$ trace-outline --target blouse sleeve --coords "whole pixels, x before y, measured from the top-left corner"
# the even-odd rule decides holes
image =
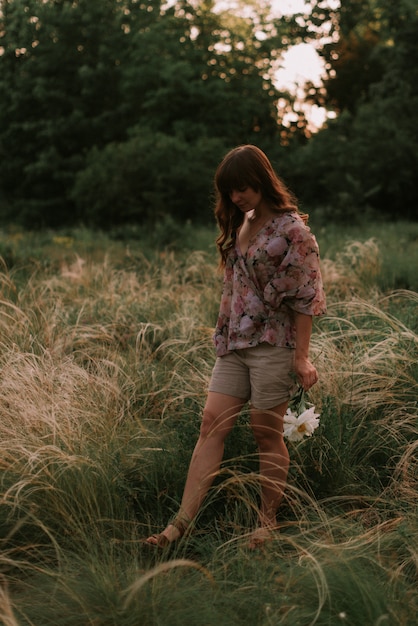
[[[283,255],[277,258],[277,267],[272,278],[264,288],[264,300],[273,310],[277,310],[283,303],[297,312],[312,316],[321,315],[326,312],[326,303],[319,263],[319,249],[315,238],[308,227],[296,220],[285,235],[288,245],[287,249]]]

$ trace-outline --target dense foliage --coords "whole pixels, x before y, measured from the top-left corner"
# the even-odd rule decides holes
[[[268,2],[236,1],[234,10],[219,10],[214,0],[178,0],[170,5],[158,0],[2,0],[0,4],[0,220],[32,227],[84,224],[106,227],[129,223],[155,223],[169,216],[205,222],[211,219],[210,202],[213,171],[224,152],[239,143],[253,142],[267,151],[283,176],[305,204],[328,206],[333,218],[351,219],[358,208],[372,207],[387,216],[416,218],[418,149],[417,10],[414,0],[342,0],[340,7],[331,9],[323,0],[310,0],[306,15],[271,17]],[[273,75],[284,49],[297,42],[314,40],[322,41],[320,51],[326,61],[327,75],[321,90],[308,85],[306,97],[336,112],[338,117],[311,138],[303,115],[289,126],[283,123],[284,112],[293,106],[291,95],[278,92]],[[325,28],[330,35],[325,43],[321,39]]]
[[[0,67],[0,147],[2,158],[0,177],[3,217],[16,219],[29,225],[53,225],[80,220],[102,225],[132,220],[139,221],[175,211],[184,218],[207,210],[213,170],[224,150],[242,141],[273,145],[279,138],[276,103],[279,95],[272,81],[272,64],[282,46],[281,36],[262,11],[255,18],[238,18],[228,13],[215,14],[212,1],[188,3],[184,0],[167,9],[160,0],[141,2],[135,0],[6,0],[3,4]]]
[[[301,149],[293,162],[295,175],[306,199],[313,198],[319,203],[332,204],[331,215],[338,218],[352,220],[358,208],[372,207],[382,215],[391,218],[417,218],[418,191],[415,173],[418,167],[418,50],[416,43],[418,32],[418,10],[415,0],[404,0],[394,3],[390,0],[342,0],[340,9],[328,16],[333,26],[331,34],[332,41],[321,49],[327,64],[327,75],[322,91],[312,90],[311,97],[337,111],[339,115]]]

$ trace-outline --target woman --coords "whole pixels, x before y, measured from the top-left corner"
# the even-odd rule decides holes
[[[215,177],[217,200],[215,212],[220,231],[217,243],[224,272],[224,282],[219,315],[214,336],[217,358],[212,374],[198,441],[194,450],[178,515],[161,533],[148,538],[146,543],[159,547],[165,547],[183,535],[196,515],[219,469],[223,456],[225,439],[233,427],[242,408],[250,400],[251,427],[259,450],[259,468],[261,488],[261,501],[258,526],[252,537],[251,546],[255,547],[263,543],[277,526],[276,515],[287,480],[289,457],[283,437],[283,419],[289,399],[295,390],[295,377],[306,391],[318,381],[317,370],[308,358],[313,316],[325,313],[325,299],[319,265],[319,255],[317,243],[299,212],[294,198],[274,171],[266,155],[254,145],[243,145],[229,152],[218,167]]]

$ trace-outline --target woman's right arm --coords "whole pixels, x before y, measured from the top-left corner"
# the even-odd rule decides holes
[[[309,359],[309,348],[312,329],[312,316],[299,313],[295,313],[296,344],[295,351],[295,373],[300,384],[306,391],[318,381],[318,374],[316,369]]]

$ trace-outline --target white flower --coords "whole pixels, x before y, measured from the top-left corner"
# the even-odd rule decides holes
[[[299,416],[288,408],[284,417],[284,436],[290,441],[295,441],[293,442],[301,441],[306,436],[311,436],[314,431],[319,425],[319,419],[320,414],[315,414],[315,407],[311,406],[310,408],[304,410]]]

